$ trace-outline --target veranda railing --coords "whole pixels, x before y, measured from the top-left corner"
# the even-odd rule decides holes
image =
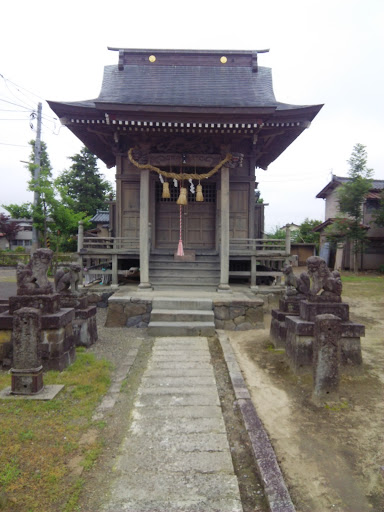
[[[280,284],[283,273],[282,269],[290,254],[290,240],[287,236],[286,239],[260,239],[234,238],[230,239],[230,256],[238,258],[243,257],[251,261],[251,270],[230,271],[230,276],[237,277],[250,277],[251,283],[251,287],[256,286],[256,281],[257,277],[271,277],[275,279],[276,284]]]

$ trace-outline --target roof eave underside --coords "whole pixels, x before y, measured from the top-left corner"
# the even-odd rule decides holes
[[[221,108],[203,109],[188,106],[178,109],[164,107],[159,110],[147,105],[136,106],[134,111],[131,105],[109,104],[92,101],[67,103],[55,102],[50,101],[49,104],[62,121],[66,118],[82,118],[105,119],[105,114],[118,114],[131,119],[147,119],[148,121],[160,119],[165,115],[171,116],[174,121],[185,119],[187,115],[196,120],[209,118],[211,122],[216,119],[220,122],[233,122],[237,120],[241,121],[252,122],[295,120],[306,121],[304,125],[286,132],[279,139],[270,149],[268,153],[260,157],[256,166],[265,169],[301,134],[321,109],[322,105],[306,106],[300,107],[289,105],[289,108],[283,108],[283,104],[279,104],[280,108],[273,107],[245,108]],[[100,139],[90,132],[82,125],[68,124],[68,128],[93,152],[109,167],[113,167],[116,159],[107,145],[101,143]]]

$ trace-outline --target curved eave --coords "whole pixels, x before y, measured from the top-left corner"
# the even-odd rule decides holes
[[[257,167],[265,169],[306,129],[322,107],[322,105],[304,106],[287,105],[279,103],[274,106],[248,108],[229,107],[221,108],[216,107],[206,108],[190,106],[176,107],[141,105],[125,105],[91,101],[67,103],[48,101],[50,106],[64,124],[93,152],[109,167],[113,167],[115,163],[115,156],[111,143],[110,137],[116,129],[115,125],[106,125],[106,117],[124,119],[130,119],[154,121],[163,120],[175,122],[190,120],[214,123],[250,123],[254,126],[259,126],[258,135],[261,147],[256,162]],[[71,121],[76,119],[76,123]]]

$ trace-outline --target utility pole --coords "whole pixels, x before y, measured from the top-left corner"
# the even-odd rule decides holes
[[[41,135],[42,113],[42,104],[40,101],[38,104],[37,119],[37,126],[35,142],[34,153],[34,166],[35,164],[34,173],[34,179],[36,183],[39,178],[40,174],[40,167],[41,145]],[[32,253],[35,252],[38,247],[38,230],[34,225],[32,228]],[[34,195],[34,208],[38,205],[40,197],[39,192],[35,190]]]

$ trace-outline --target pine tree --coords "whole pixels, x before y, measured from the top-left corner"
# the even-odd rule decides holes
[[[106,207],[106,202],[109,196],[113,191],[111,184],[106,180],[104,180],[97,166],[97,159],[95,155],[84,146],[79,153],[69,158],[74,162],[69,169],[62,172],[58,179],[56,180],[56,184],[61,192],[66,198],[68,202],[68,206],[74,211],[78,213],[82,212],[89,216],[95,215],[97,209],[102,209]]]

